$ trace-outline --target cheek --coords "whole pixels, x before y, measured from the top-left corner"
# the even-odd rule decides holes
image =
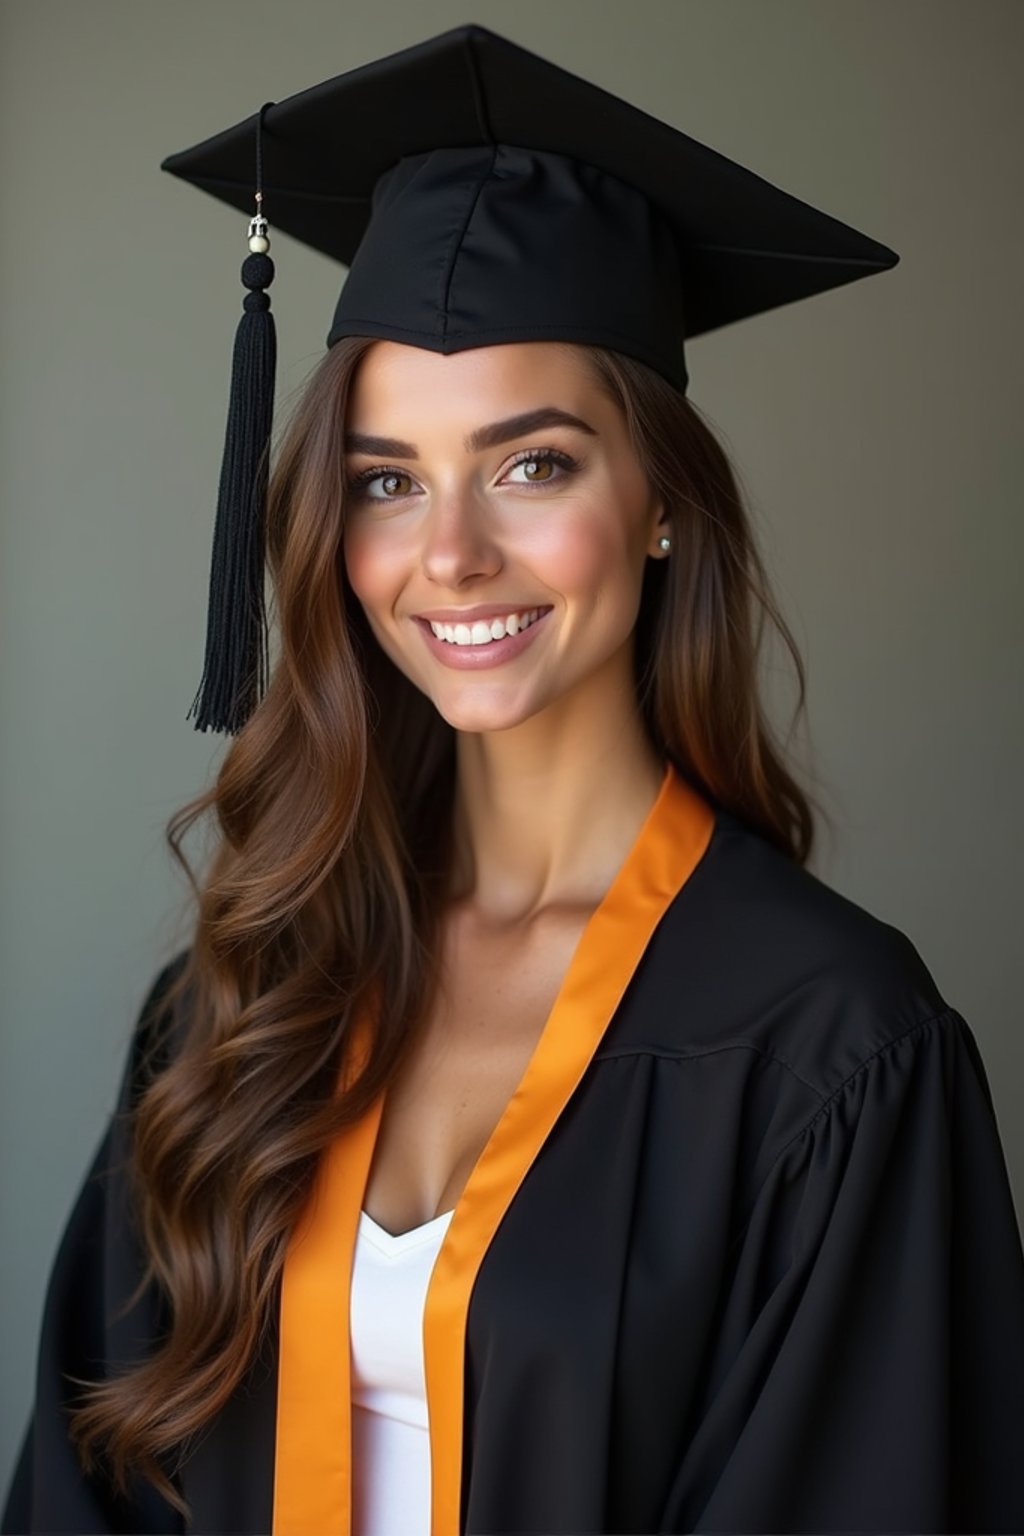
[[[397,563],[385,540],[376,535],[379,531],[362,527],[357,523],[346,528],[343,538],[343,554],[345,570],[348,581],[357,598],[371,616],[390,608],[397,578]]]
[[[579,515],[554,525],[537,538],[531,561],[553,590],[562,594],[568,603],[587,610],[624,611],[635,606],[634,569],[638,564],[626,519],[606,503],[579,508]]]

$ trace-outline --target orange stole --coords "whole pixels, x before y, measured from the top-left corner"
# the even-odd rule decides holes
[[[468,1307],[477,1272],[508,1206],[586,1070],[661,917],[704,854],[715,826],[713,808],[669,765],[654,804],[609,889],[587,923],[530,1061],[457,1201],[427,1287],[423,1332],[431,1465],[431,1536],[459,1536],[461,1524],[464,1358]],[[352,1536],[351,1399],[349,1316],[351,1266],[358,1222],[386,1094],[382,1094],[358,1123],[347,1128],[324,1154],[311,1201],[288,1246],[281,1290],[273,1525],[273,1536]],[[368,1040],[366,1019],[357,1020],[354,1056],[360,1059]]]
[[[358,1220],[384,1102],[382,1094],[360,1120],[346,1128],[324,1153],[310,1200],[288,1244],[281,1285],[273,1514],[272,1536],[349,1536],[351,1528],[351,1393],[348,1313],[352,1263]],[[356,1017],[350,1082],[365,1056],[370,1031],[366,1015]]]

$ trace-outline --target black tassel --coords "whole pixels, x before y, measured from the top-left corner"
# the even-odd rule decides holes
[[[266,498],[273,413],[276,360],[276,333],[267,292],[274,275],[273,261],[264,251],[248,255],[241,269],[242,282],[248,290],[235,339],[227,426],[218,495],[210,577],[204,673],[188,716],[197,715],[195,729],[238,732],[263,696],[269,666],[264,585]]]

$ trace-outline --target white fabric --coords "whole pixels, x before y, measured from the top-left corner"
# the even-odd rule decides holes
[[[350,1307],[352,1395],[353,1536],[430,1536],[430,1454],[422,1338],[423,1312],[430,1275],[453,1211],[404,1233],[391,1236],[363,1210],[360,1215],[353,1261]]]

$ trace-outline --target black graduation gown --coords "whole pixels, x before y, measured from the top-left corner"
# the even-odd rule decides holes
[[[433,1272],[424,1328],[432,1459],[432,1536],[493,1533],[788,1532],[1023,1532],[1024,1514],[1024,1257],[985,1070],[969,1026],[944,1000],[909,939],[820,882],[724,811],[700,819],[697,798],[674,771],[577,952],[533,1060],[460,1199]],[[119,1323],[107,1319],[133,1285],[139,1262],[118,1169],[125,1152],[123,1120],[114,1116],[61,1242],[45,1303],[35,1410],[4,1517],[3,1532],[176,1532],[186,1529],[175,1512],[143,1488],[126,1508],[77,1470],[65,1435],[63,1373],[113,1368],[142,1349],[162,1323],[152,1296]],[[343,1262],[314,1380],[301,1353],[320,1337],[321,1317],[303,1313],[297,1268],[287,1342],[284,1301],[277,1338],[187,1463],[181,1478],[198,1533],[349,1531],[348,1409],[346,1316]],[[377,1119],[370,1115],[333,1166],[345,1187],[330,1238],[343,1256],[359,1209]],[[311,1511],[328,1483],[341,1500],[327,1523],[282,1500],[288,1479],[311,1485]],[[124,1106],[171,963],[144,1005],[120,1100]]]

